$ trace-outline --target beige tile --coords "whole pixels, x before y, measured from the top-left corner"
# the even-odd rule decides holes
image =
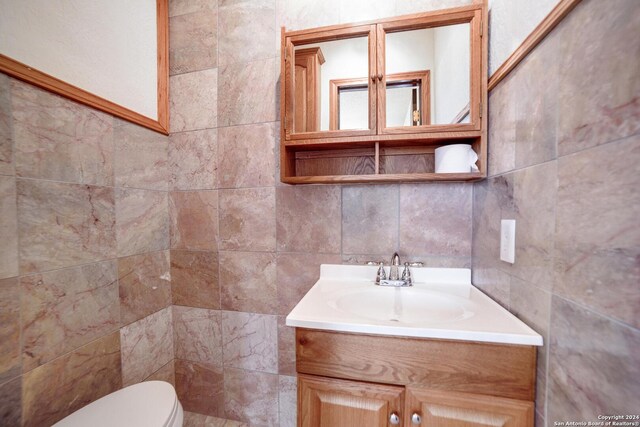
[[[218,81],[218,68],[171,76],[170,81],[170,127],[172,132],[178,132],[210,128],[215,128],[218,124],[218,114],[217,103],[218,93],[217,89]]]
[[[184,427],[225,427],[227,420],[220,418],[184,411]]]
[[[175,369],[174,360],[172,360],[145,379],[145,381],[163,381],[167,382],[171,384],[175,387]]]
[[[23,378],[19,377],[0,385],[0,425],[8,427],[20,427],[22,423],[22,379]]]
[[[219,68],[218,81],[219,85],[218,102],[218,126],[225,126],[254,123],[271,122],[275,121],[278,117],[276,68],[280,63],[274,58],[244,63],[234,63]]]
[[[221,303],[222,309],[227,310],[273,314],[277,311],[278,303],[276,284],[276,255],[272,253],[246,252],[220,252],[220,271]]]
[[[278,400],[279,384],[277,375],[259,372],[254,372],[237,369],[225,369],[224,378],[224,385],[225,393],[224,397],[225,407],[225,413],[227,417],[255,425],[278,425]]]
[[[558,39],[550,36],[534,49],[519,66],[517,71],[519,75],[513,88],[516,93],[516,124],[515,165],[517,169],[556,159],[556,125],[559,114],[558,103],[558,84],[560,77],[558,43]],[[543,74],[546,78],[540,78]]]
[[[0,245],[0,278],[5,278],[17,276],[19,271],[18,252],[18,230],[16,181],[15,177],[9,176],[0,176],[0,236],[2,236],[2,245]]]
[[[13,79],[11,83],[12,90],[11,94],[16,171],[19,176],[77,183],[109,186],[113,185],[114,164],[113,155],[113,124],[114,120],[111,116]]]
[[[277,320],[276,316],[237,312],[225,311],[222,316],[223,346],[224,368],[239,368],[274,373],[278,372],[277,339]]]
[[[297,427],[297,380],[295,376],[279,376],[279,427]]]
[[[514,207],[517,232],[515,247],[515,264],[507,266],[511,274],[549,291],[553,289],[553,267],[557,181],[557,163],[553,161],[513,172],[514,190]],[[499,231],[494,237],[499,238]]]
[[[637,173],[640,160],[640,137],[636,136],[621,141],[597,147],[561,158],[558,162],[558,193],[556,231],[556,255],[554,293],[587,306],[600,313],[610,316],[635,327],[640,327],[640,321],[637,312],[640,302],[637,283],[640,276],[640,244],[640,229],[637,224],[640,213],[640,173]]]
[[[278,373],[281,375],[296,375],[296,356],[295,352],[296,348],[295,328],[293,327],[286,326],[285,316],[278,316],[278,321],[277,325],[278,331]]]
[[[558,35],[562,40],[559,65],[561,70],[559,90],[560,110],[558,129],[558,152],[562,155],[636,134],[640,129],[640,103],[637,98],[640,91],[640,80],[637,76],[637,71],[640,67],[640,40],[635,35],[640,24],[640,14],[635,0],[616,0],[613,7],[611,3],[593,1],[579,4],[559,28]]]
[[[20,290],[18,278],[0,279],[0,384],[20,375],[22,371],[21,354],[21,335]]]
[[[221,67],[238,62],[245,62],[276,57],[277,53],[273,41],[276,35],[275,20],[275,0],[219,0],[219,62]]]
[[[207,415],[218,417],[224,415],[224,380],[222,368],[194,362],[185,361],[177,359],[175,363],[176,371],[176,391],[179,399],[185,411],[191,411]]]
[[[197,12],[205,12],[208,10],[216,10],[218,6],[218,0],[169,0],[169,16],[171,17]]]
[[[387,256],[398,250],[399,193],[399,186],[394,185],[356,186],[342,188],[342,253],[347,254],[383,254]]]
[[[168,196],[166,192],[132,189],[116,188],[116,231],[118,256],[125,256],[154,251],[169,249],[169,215]]]
[[[515,89],[520,83],[521,78],[518,72],[514,71],[489,93],[488,104],[488,175],[492,176],[511,171],[515,168],[516,146],[516,111],[517,93]]]
[[[111,332],[120,326],[120,313],[115,261],[104,262],[21,277],[20,281],[22,296],[21,306],[23,327],[23,371],[27,372],[59,356],[75,349]]]
[[[466,184],[418,184],[400,186],[400,214],[399,237],[400,253],[410,255],[467,256],[471,255],[472,219],[472,187]],[[420,201],[428,201],[426,205]]]
[[[218,254],[214,252],[196,252],[171,250],[171,281],[173,304],[178,305],[216,309],[220,309],[220,290],[218,276]]]
[[[637,412],[637,398],[640,394],[640,384],[637,380],[640,376],[640,332],[592,313],[565,300],[554,296],[552,302],[551,337],[550,350],[547,418],[549,422],[564,420],[595,420],[598,414],[625,414]]]
[[[122,382],[126,386],[140,382],[169,362],[174,358],[174,352],[171,307],[168,307],[136,322],[126,326],[120,330],[122,361]]]
[[[192,13],[171,17],[169,21],[169,69],[170,75],[174,75],[213,68],[217,66],[218,43],[218,14],[217,9],[205,9]]]
[[[187,192],[170,192],[171,223],[171,249],[199,250],[216,250],[218,237],[218,191],[189,191]]]
[[[109,188],[18,179],[17,185],[18,191],[18,226],[20,242],[20,270],[22,274],[70,266],[115,257],[116,252],[115,241],[115,203],[114,190]]]
[[[472,284],[481,290],[505,308],[509,309],[511,276],[498,268],[488,265],[486,261],[477,258],[473,258],[472,273]]]
[[[174,190],[188,190],[215,189],[218,171],[217,160],[218,143],[216,130],[202,130],[200,131],[184,132],[171,135],[169,139],[169,168],[170,172],[169,183],[170,188]]]
[[[287,315],[311,288],[319,278],[321,264],[341,264],[342,262],[340,255],[313,254],[297,253],[278,253],[277,258],[277,265],[276,278],[279,310],[277,314]]]
[[[11,79],[5,74],[0,74],[0,175],[11,175],[15,174],[15,168],[13,159],[14,155],[13,140],[13,123],[11,99]]]
[[[143,189],[168,190],[168,138],[160,133],[123,121],[118,121],[115,130],[115,184],[119,187],[130,187]]]
[[[337,186],[290,186],[277,188],[277,224],[278,250],[285,252],[340,253],[341,247],[341,188]]]
[[[121,325],[126,325],[145,317],[161,309],[171,305],[171,281],[169,255],[169,251],[160,251],[118,259],[118,277]]]
[[[276,160],[275,155],[276,127],[275,123],[262,123],[253,125],[227,127],[218,129],[218,139],[219,143],[218,158],[219,171],[218,176],[218,187],[223,188],[258,187],[272,186],[276,183],[274,174]]]
[[[220,190],[220,250],[229,250],[274,251],[276,246],[275,205],[275,188],[253,188],[248,189]]]
[[[218,366],[222,366],[222,326],[221,315],[219,311],[207,309],[176,306],[173,306],[173,323],[175,344],[175,357],[178,359],[204,363],[208,365]]]
[[[118,333],[115,332],[56,359],[29,372],[24,375],[22,395],[23,405],[23,425],[37,427],[45,425],[50,425],[90,403],[122,387],[121,372],[120,342]]]

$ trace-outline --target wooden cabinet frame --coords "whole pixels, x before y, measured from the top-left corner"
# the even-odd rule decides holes
[[[361,23],[340,25],[287,32],[283,26],[281,36],[281,74],[283,78],[281,85],[281,182],[293,184],[381,182],[455,181],[471,181],[484,178],[487,174],[487,150],[486,145],[487,123],[487,9],[486,0],[475,0],[474,4],[467,6]],[[470,80],[469,123],[459,123],[397,127],[384,127],[386,112],[386,85],[391,76],[385,76],[385,38],[388,33],[458,24],[470,23]],[[295,46],[304,45],[361,36],[368,36],[369,75],[361,77],[368,78],[369,106],[369,128],[360,130],[335,130],[295,133],[293,127],[295,100],[293,89]],[[455,143],[470,144],[478,155],[479,172],[448,174],[436,174],[433,170],[387,173],[380,167],[381,157],[393,149],[394,155],[413,156],[417,149],[423,155],[440,146]],[[308,166],[304,175],[296,173],[296,164],[302,160],[308,163],[310,158],[322,162],[330,162],[339,150],[373,152],[374,164],[373,172],[369,169],[333,171],[334,175],[323,175],[321,171],[334,169],[319,167],[316,174]],[[354,160],[353,165],[363,163]]]

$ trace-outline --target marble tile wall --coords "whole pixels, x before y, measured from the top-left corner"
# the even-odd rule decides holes
[[[489,96],[489,180],[474,184],[472,252],[474,283],[543,335],[546,344],[538,353],[538,387],[536,401],[536,426],[552,426],[557,421],[596,421],[599,414],[637,411],[640,370],[640,325],[637,314],[640,303],[638,280],[640,276],[640,166],[640,76],[640,41],[634,35],[640,23],[640,5],[634,0],[584,0]],[[499,228],[501,219],[516,219],[516,262],[512,265],[499,261]]]
[[[321,263],[361,262],[372,259],[390,259],[392,253],[440,266],[471,266],[472,185],[289,186],[279,183],[278,154],[279,145],[280,25],[294,29],[388,16],[467,4],[469,0],[374,1],[228,0],[170,0],[171,98],[172,133],[169,139],[171,266],[177,389],[185,410],[215,419],[228,419],[253,425],[296,426],[296,386],[293,330],[283,324],[286,315],[317,280]],[[207,19],[216,20],[215,27],[202,26]],[[194,423],[206,422],[194,415]]]
[[[125,122],[0,74],[0,276],[0,425],[9,427],[50,425],[77,409],[123,386],[146,379],[162,379],[174,382],[173,324],[171,314],[171,289],[169,187],[174,167],[169,164],[169,138]]]

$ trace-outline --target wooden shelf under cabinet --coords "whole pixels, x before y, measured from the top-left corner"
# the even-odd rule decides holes
[[[282,27],[281,77],[281,181],[291,184],[408,182],[429,181],[473,181],[485,178],[487,174],[487,5],[485,0],[479,0],[467,6],[352,24],[346,24],[288,32]],[[412,112],[423,116],[412,126],[399,126],[387,125],[386,98],[387,84],[401,78],[407,71],[387,73],[386,38],[388,34],[443,27],[469,23],[469,101],[452,122],[434,123],[425,116],[431,105],[431,100],[421,100],[419,109]],[[319,78],[323,75],[323,64],[331,62],[331,49],[318,47],[327,43],[354,38],[367,38],[367,52],[368,74],[347,79],[360,82],[368,94],[368,127],[357,129],[337,129],[336,122],[335,92],[333,102],[332,125],[326,130],[320,130]],[[477,173],[436,174],[434,170],[433,151],[439,146],[458,143],[470,144],[479,156]],[[421,73],[435,77],[420,79],[423,86],[438,76],[426,68],[421,68]],[[468,121],[455,121],[468,114]],[[423,94],[430,92],[420,86]]]

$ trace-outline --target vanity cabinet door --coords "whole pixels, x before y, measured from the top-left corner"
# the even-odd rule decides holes
[[[398,426],[402,425],[402,411],[404,400],[404,387],[365,383],[304,375],[298,375],[298,427],[377,427]],[[397,420],[391,421],[394,412],[397,416]]]
[[[413,387],[407,387],[405,418],[405,426],[410,427],[426,426],[433,427],[470,427],[474,426],[519,427],[534,427],[534,402],[464,393],[431,390]],[[412,421],[413,414],[417,414],[421,419],[419,423],[416,416]]]

